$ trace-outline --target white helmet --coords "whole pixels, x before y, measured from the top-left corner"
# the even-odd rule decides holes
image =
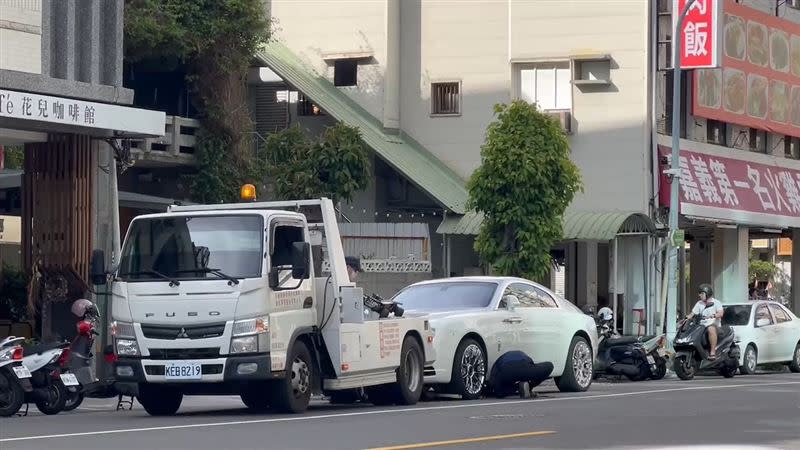
[[[86,299],[79,299],[74,302],[71,307],[71,312],[76,316],[80,318],[84,317],[88,314],[96,314],[97,312],[96,306],[90,301]]]
[[[608,307],[602,307],[598,312],[598,316],[601,320],[605,321],[609,321],[613,319],[613,311]]]

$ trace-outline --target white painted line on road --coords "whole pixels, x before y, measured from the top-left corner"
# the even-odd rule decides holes
[[[505,406],[519,404],[601,399],[687,391],[720,390],[741,388],[789,385],[800,385],[800,380],[791,382],[751,383],[732,385],[710,386],[700,386],[681,388],[652,390],[620,393],[551,398],[486,402],[466,402],[454,405],[373,410],[344,413],[309,415],[311,416],[294,416],[277,418],[179,425],[123,429],[82,432],[0,439],[0,443],[92,436],[111,435],[115,434],[174,430],[200,428],[243,425],[318,420],[373,415],[459,409],[498,406]]]

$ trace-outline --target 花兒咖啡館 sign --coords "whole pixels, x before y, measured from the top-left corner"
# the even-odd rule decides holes
[[[723,38],[721,68],[696,70],[694,74],[693,115],[700,117],[716,120],[790,136],[800,137],[800,24],[762,12],[731,0],[724,0],[724,11],[720,22]]]

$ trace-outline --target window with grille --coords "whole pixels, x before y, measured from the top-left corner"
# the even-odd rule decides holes
[[[442,82],[432,83],[431,87],[432,91],[431,96],[431,115],[457,115],[461,114],[461,103],[460,82]]]

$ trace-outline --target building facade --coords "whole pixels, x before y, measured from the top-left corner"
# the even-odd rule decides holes
[[[337,119],[355,125],[368,124],[376,146],[395,140],[406,145],[376,150],[376,164],[419,193],[419,200],[446,215],[430,221],[436,275],[461,275],[481,271],[471,243],[481,217],[464,210],[465,183],[481,162],[480,149],[496,103],[524,98],[559,119],[569,134],[573,159],[581,170],[586,190],[577,196],[565,218],[564,239],[553,252],[561,263],[552,276],[552,286],[580,305],[595,305],[600,298],[616,304],[626,332],[641,332],[653,321],[658,295],[657,272],[648,268],[656,247],[654,163],[654,117],[651,105],[655,92],[655,61],[649,47],[655,30],[656,8],[652,2],[526,2],[522,1],[456,2],[429,0],[313,1],[291,2],[275,0],[266,3],[278,25],[274,40],[259,59],[277,77],[256,79],[256,86],[284,82],[289,95],[297,91],[297,106],[287,97],[287,124],[301,110],[298,122],[313,132],[315,124]],[[378,173],[375,184],[354,206],[356,222],[384,216],[387,185]],[[321,107],[322,115],[305,114],[304,100]]]
[[[18,200],[3,202],[4,212],[20,217],[21,268],[33,278],[33,306],[36,311],[31,332],[49,337],[73,337],[75,318],[68,312],[71,301],[89,294],[89,267],[93,249],[104,249],[109,267],[115,263],[119,246],[117,203],[117,166],[129,162],[129,139],[163,136],[165,120],[164,113],[132,108],[133,92],[123,86],[122,68],[123,46],[123,1],[1,0],[0,5],[0,145],[22,147],[24,152],[24,167],[14,171],[0,170],[0,184],[4,197],[16,195]],[[99,296],[98,302],[104,314],[105,297]]]

